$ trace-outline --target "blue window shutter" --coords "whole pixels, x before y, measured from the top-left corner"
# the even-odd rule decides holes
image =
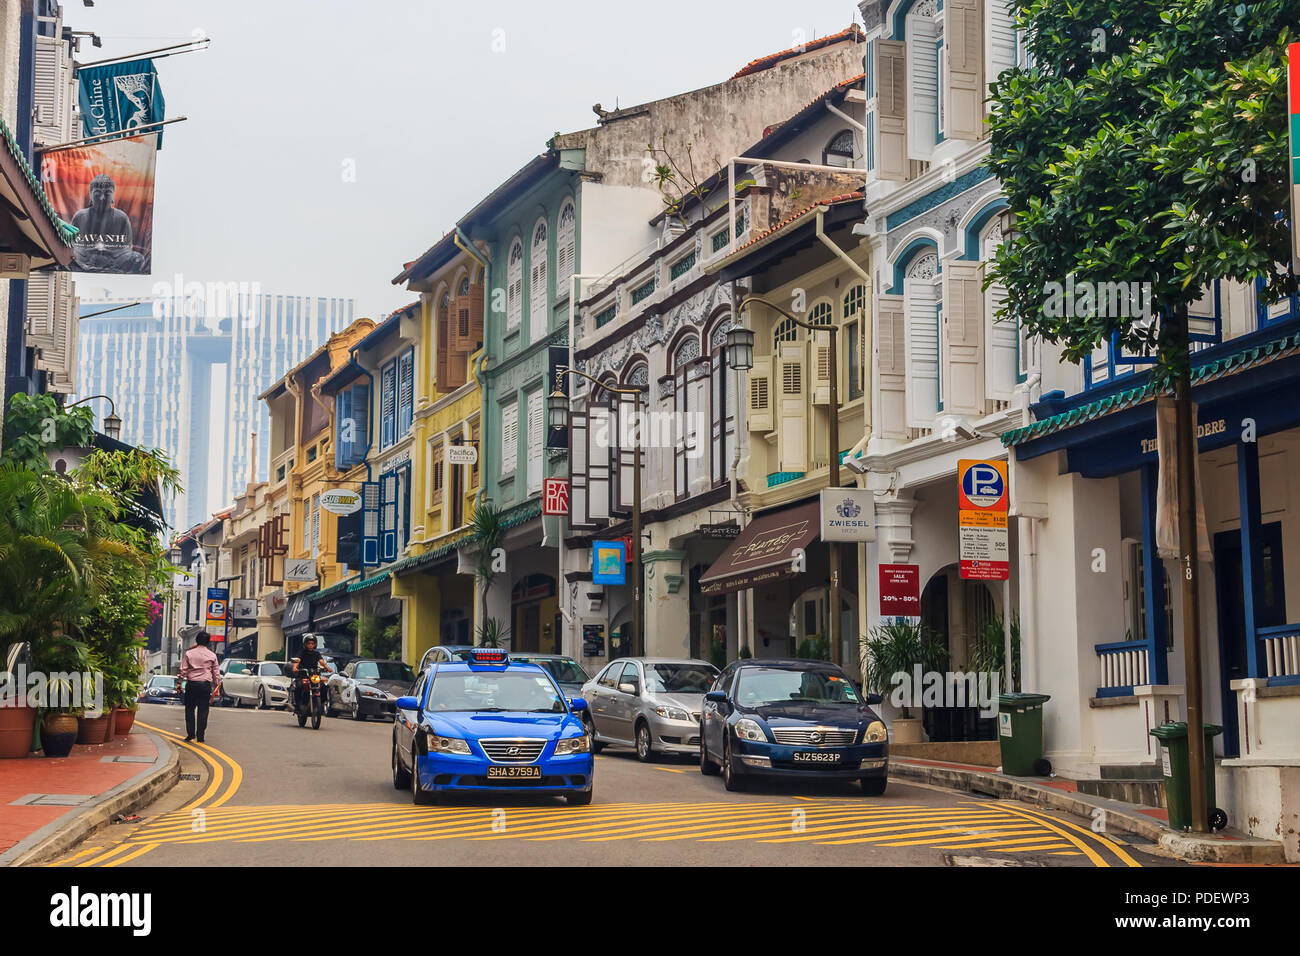
[[[397,553],[398,526],[397,517],[397,499],[398,481],[396,472],[387,472],[380,476],[381,493],[380,514],[381,560],[385,562],[395,560]]]
[[[354,466],[364,462],[370,441],[369,428],[371,417],[370,397],[371,387],[369,381],[355,385],[351,390],[351,408],[355,423],[355,429],[352,446],[352,456],[348,466]]]
[[[396,380],[396,362],[394,361],[385,365],[382,372],[381,423],[381,437],[380,448],[387,448],[396,441],[396,399],[397,395]]]
[[[405,353],[399,358],[398,371],[398,414],[397,437],[401,437],[408,433],[413,419],[413,382],[414,348]]]
[[[348,423],[352,417],[352,390],[343,390],[336,395],[335,467],[338,471],[346,470],[350,465],[353,452],[352,441],[345,437],[351,431],[355,437],[354,427],[350,428]]]
[[[379,564],[380,499],[379,482],[369,481],[362,484],[363,509],[362,530],[362,566],[371,567]]]

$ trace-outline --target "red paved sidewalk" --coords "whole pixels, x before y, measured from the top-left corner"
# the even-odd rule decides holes
[[[19,759],[0,759],[0,854],[66,814],[74,815],[95,799],[152,767],[160,755],[152,737],[139,730],[102,745],[76,745],[67,758],[47,758],[38,753]]]

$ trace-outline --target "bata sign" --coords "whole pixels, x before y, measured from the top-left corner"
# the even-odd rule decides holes
[[[331,513],[344,516],[354,514],[362,508],[362,499],[360,493],[354,491],[337,489],[327,491],[321,494],[320,504],[323,509]]]
[[[821,490],[821,538],[825,541],[874,541],[876,536],[874,521],[874,495],[870,489],[837,488]]]

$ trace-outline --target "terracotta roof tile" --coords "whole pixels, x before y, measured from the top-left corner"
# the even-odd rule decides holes
[[[753,74],[769,68],[784,60],[819,49],[851,36],[859,38],[863,36],[861,28],[855,23],[844,30],[783,51],[753,60],[730,78],[734,79]]]

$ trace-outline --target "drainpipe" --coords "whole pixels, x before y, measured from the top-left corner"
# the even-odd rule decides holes
[[[1031,688],[1035,690],[1039,687],[1036,666],[1037,636],[1037,521],[1028,515],[1018,515],[1018,536],[1019,540],[1018,569],[1020,587],[1022,668],[1020,689]],[[1029,376],[1022,389],[1021,426],[1031,424],[1030,404],[1038,400],[1041,391],[1041,373],[1035,372]]]
[[[735,393],[737,398],[736,433],[735,450],[731,466],[730,483],[730,499],[733,510],[737,513],[739,528],[743,532],[748,512],[741,508],[738,498],[738,475],[742,454],[742,436],[747,436],[748,430],[739,413],[741,407],[747,407],[747,402],[742,399],[745,394],[743,376],[739,370],[731,370],[736,379]],[[737,654],[741,646],[746,646],[748,635],[748,589],[737,590]],[[740,301],[737,281],[733,280],[730,284],[730,293],[733,312],[733,324],[739,324],[740,316],[735,313],[735,306]],[[712,644],[712,633],[707,636]],[[750,646],[751,654],[755,650]]]

